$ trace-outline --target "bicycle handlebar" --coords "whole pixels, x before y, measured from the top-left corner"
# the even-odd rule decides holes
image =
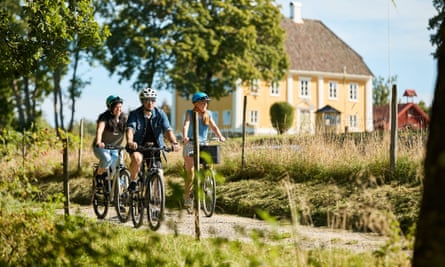
[[[163,147],[145,146],[138,146],[136,150],[136,151],[141,152],[150,151],[154,152],[159,151],[171,152],[175,150],[174,149],[173,147]]]
[[[104,145],[106,146],[104,147],[105,149],[114,150],[122,150],[126,148],[122,146]]]

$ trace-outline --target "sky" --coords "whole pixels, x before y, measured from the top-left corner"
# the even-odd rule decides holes
[[[397,76],[397,94],[400,101],[407,102],[402,93],[407,89],[414,89],[418,96],[412,100],[415,102],[423,101],[430,107],[433,98],[436,75],[436,62],[432,56],[434,49],[430,42],[430,36],[433,32],[428,30],[428,20],[437,14],[432,4],[432,0],[394,0],[395,4],[390,0],[300,0],[302,7],[301,12],[302,18],[319,20],[360,55],[375,77],[382,77],[386,79],[393,76]],[[131,87],[132,81],[119,84],[116,76],[110,77],[103,67],[88,67],[84,66],[80,73],[84,79],[89,79],[92,83],[84,89],[80,98],[77,102],[75,120],[85,119],[91,121],[95,121],[100,113],[106,109],[105,100],[109,95],[118,95],[124,99],[124,112],[133,109],[140,105],[137,93]],[[43,105],[44,116],[52,123],[53,118],[52,101],[50,96]],[[158,106],[165,101],[171,105],[172,95],[166,91],[160,91],[158,95]],[[277,4],[281,5],[281,11],[284,16],[289,17],[289,10],[290,0],[276,0]]]

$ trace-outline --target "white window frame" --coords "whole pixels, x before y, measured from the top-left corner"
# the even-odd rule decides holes
[[[328,98],[331,99],[335,100],[338,99],[338,82],[334,81],[329,81],[328,84]]]
[[[259,84],[259,80],[257,79],[253,80],[250,80],[249,85],[250,94],[253,95],[259,95],[259,91],[260,87]]]
[[[299,96],[302,98],[309,98],[310,96],[310,82],[311,82],[310,78],[301,78],[299,82],[299,86],[300,92]]]
[[[356,83],[350,83],[349,86],[349,100],[355,102],[359,101],[358,100],[358,84]]]
[[[255,110],[250,110],[250,114],[249,123],[252,125],[258,125],[259,121],[259,111]]]
[[[270,92],[271,96],[279,96],[280,92],[279,87],[280,89],[280,81],[276,80],[275,80],[270,83]]]
[[[349,129],[352,131],[356,131],[358,128],[358,120],[357,115],[349,115],[348,121]]]

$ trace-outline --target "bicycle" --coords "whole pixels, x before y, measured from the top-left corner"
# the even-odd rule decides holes
[[[213,165],[219,163],[219,146],[217,145],[200,144],[200,152],[205,152],[200,154],[200,162],[203,171],[198,174],[201,179],[200,188],[202,189],[198,193],[199,199],[202,200],[202,209],[206,217],[211,217],[214,213],[216,205],[216,174]],[[193,207],[189,207],[191,208],[187,208],[187,212],[192,215],[193,211]],[[192,203],[194,203],[194,193],[191,194]],[[188,155],[193,156],[195,152],[191,151]]]
[[[114,204],[118,218],[122,222],[127,222],[129,218],[129,208],[127,213],[125,207],[129,207],[129,196],[127,190],[130,178],[130,171],[125,167],[122,150],[126,148],[119,146],[106,146],[105,149],[118,150],[119,161],[114,168],[110,167],[107,171],[107,175],[103,182],[103,186],[98,187],[95,175],[99,164],[97,163],[93,165],[93,188],[92,201],[95,214],[100,219],[105,218],[108,212],[108,207],[113,204]]]
[[[162,148],[152,146],[152,144],[149,144],[138,148],[135,150],[144,154],[143,162],[138,175],[137,187],[135,191],[131,192],[131,215],[134,227],[136,228],[140,227],[143,223],[144,209],[147,209],[147,218],[150,229],[156,231],[160,226],[163,219],[165,206],[165,199],[164,176],[161,162],[156,160],[156,152],[163,152],[161,151],[169,152],[173,151],[173,148],[162,147]],[[149,152],[147,157],[144,152]]]

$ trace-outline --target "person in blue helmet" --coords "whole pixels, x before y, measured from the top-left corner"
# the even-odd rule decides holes
[[[123,99],[115,95],[111,95],[107,97],[106,102],[107,110],[98,116],[96,128],[96,135],[93,142],[93,150],[94,154],[99,160],[99,164],[96,175],[96,183],[99,188],[103,185],[103,180],[107,175],[107,170],[109,167],[113,167],[117,164],[119,155],[117,150],[111,150],[106,148],[107,145],[114,146],[120,146],[122,143],[125,135],[126,123],[126,116],[122,111]]]
[[[192,203],[190,196],[192,189],[194,177],[194,158],[189,154],[194,150],[193,127],[191,127],[192,113],[193,111],[197,112],[199,124],[198,142],[201,144],[205,144],[208,140],[208,135],[209,127],[219,139],[219,141],[224,142],[225,138],[214,121],[212,116],[212,112],[207,109],[210,99],[206,93],[202,92],[197,92],[192,97],[193,109],[186,111],[183,129],[183,140],[184,144],[183,151],[184,163],[187,176],[185,179],[184,188],[184,207],[187,208],[191,207]]]
[[[130,112],[127,123],[126,140],[127,138],[127,151],[130,155],[131,162],[130,165],[130,169],[131,181],[129,187],[129,191],[133,191],[136,189],[138,173],[143,161],[143,153],[136,151],[138,146],[142,146],[148,143],[152,143],[156,147],[164,147],[164,134],[171,144],[172,144],[174,151],[179,151],[179,146],[176,137],[165,112],[156,106],[157,93],[154,89],[146,88],[140,92],[139,97],[141,103],[140,107]],[[156,155],[158,166],[161,166],[160,152]]]

